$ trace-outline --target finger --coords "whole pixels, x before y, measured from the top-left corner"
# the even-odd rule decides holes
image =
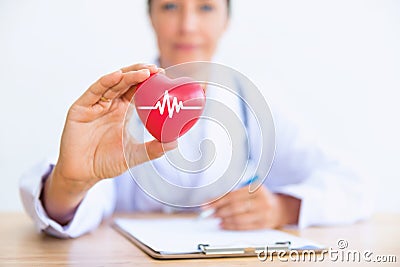
[[[147,64],[141,63],[122,68],[117,71],[103,76],[91,86],[76,102],[76,104],[87,107],[92,106],[98,102],[102,96],[106,97],[104,95],[107,90],[113,87],[119,83],[123,77],[122,73],[133,71],[137,71],[143,69],[148,69],[151,73],[155,73],[159,71],[159,69],[156,65],[152,64]]]
[[[148,70],[152,73],[154,73],[158,71],[158,69],[157,65],[153,64],[139,63],[133,65],[121,68],[121,71],[124,73],[132,71],[135,71],[143,69],[150,69]]]
[[[138,86],[134,86],[130,88],[123,94],[122,98],[123,97],[126,100],[130,102],[131,102],[132,99],[136,91],[137,87]],[[157,73],[161,73],[165,71],[161,68],[157,68]]]
[[[119,83],[114,86],[110,88],[105,92],[104,91],[103,97],[111,101],[112,100],[119,97],[120,96],[125,93],[128,89],[137,84],[142,82],[148,78],[150,77],[150,71],[147,69],[143,69],[135,71],[131,71],[123,73],[123,77]]]
[[[151,160],[155,159],[159,157],[160,157],[167,152],[176,148],[177,148],[178,144],[178,142],[177,141],[173,141],[168,143],[162,143],[157,140],[155,140],[145,143],[146,148],[146,152],[150,159]]]
[[[128,167],[130,168],[151,160],[161,157],[165,152],[175,149],[177,146],[177,140],[169,143],[161,143],[157,140],[153,140],[143,144],[141,144],[130,142],[127,147],[127,161],[129,165]]]
[[[79,97],[75,104],[87,107],[89,107],[97,103],[105,92],[110,88],[114,86],[120,82],[122,78],[123,75],[121,70],[119,70],[112,73],[105,75],[102,77],[92,85],[85,92],[81,97]]]
[[[229,217],[246,213],[248,213],[250,210],[249,200],[247,199],[236,199],[233,201],[229,202],[225,205],[220,207],[215,210],[214,217],[223,218],[223,219]]]
[[[243,188],[230,192],[221,198],[209,205],[216,210],[232,202],[238,201],[249,198],[249,194],[246,189],[247,188]]]

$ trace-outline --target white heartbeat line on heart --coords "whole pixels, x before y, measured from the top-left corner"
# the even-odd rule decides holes
[[[204,108],[201,106],[184,106],[182,101],[178,101],[177,97],[173,97],[172,104],[170,101],[170,97],[167,90],[165,90],[163,99],[162,103],[158,100],[155,106],[140,106],[136,107],[139,109],[148,110],[153,110],[158,109],[160,113],[160,115],[163,115],[166,107],[167,107],[169,119],[173,117],[174,111],[179,114],[180,110],[198,110]]]

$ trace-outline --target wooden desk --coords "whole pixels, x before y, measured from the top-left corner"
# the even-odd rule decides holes
[[[265,266],[273,264],[279,266],[288,266],[291,262],[281,262],[275,259],[271,262],[260,262],[257,257],[247,258],[219,259],[187,260],[175,260],[161,261],[150,258],[126,239],[110,227],[110,222],[106,222],[98,229],[92,233],[74,240],[60,240],[36,232],[31,221],[26,215],[18,213],[1,213],[0,218],[0,266],[42,266],[55,265],[106,266],[115,265],[122,266],[126,265],[133,266],[156,266],[160,265],[175,266],[220,266]],[[375,255],[395,255],[397,263],[386,263],[385,266],[400,266],[400,214],[378,214],[368,221],[348,226],[317,228],[311,228],[299,231],[289,229],[288,232],[317,241],[337,250],[337,240],[342,239],[347,240],[349,245],[348,249],[362,251],[369,250]],[[320,262],[297,262],[295,266],[322,266]],[[124,215],[133,217],[166,216],[153,214],[147,215],[135,214],[137,215]],[[338,262],[347,266],[352,265],[360,266],[365,264],[349,262]],[[330,261],[328,257],[325,257],[324,265],[329,264],[336,265],[339,263]],[[369,263],[370,267],[378,264]]]

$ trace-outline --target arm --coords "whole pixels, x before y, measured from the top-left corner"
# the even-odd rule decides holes
[[[216,211],[215,216],[222,219],[221,226],[226,229],[238,230],[264,228],[274,228],[289,224],[297,224],[301,227],[316,225],[327,225],[349,223],[365,218],[370,214],[370,206],[369,195],[365,189],[365,184],[361,178],[334,161],[330,160],[316,147],[315,142],[305,142],[288,122],[278,117],[276,121],[276,129],[277,145],[274,163],[268,176],[263,185],[255,192],[250,194],[247,187],[231,192],[211,205]]]
[[[231,192],[225,196],[212,204],[210,206],[216,210],[214,216],[222,219],[220,225],[223,229],[232,230],[248,230],[266,228],[275,228],[290,224],[297,224],[299,217],[300,207],[301,201],[294,197],[283,194],[276,194],[269,191],[266,187],[262,185],[255,192],[249,193],[248,186]]]
[[[277,117],[276,124],[278,142],[277,147],[274,164],[265,183],[274,194],[284,194],[301,200],[298,224],[301,228],[314,225],[332,225],[353,223],[359,220],[367,218],[371,213],[371,205],[370,196],[366,182],[362,177],[340,162],[329,157],[322,149],[317,146],[317,140],[308,140],[293,127],[290,122],[281,117]]]
[[[103,179],[117,176],[125,172],[128,168],[163,155],[164,149],[172,149],[176,147],[176,142],[164,146],[156,140],[143,144],[139,144],[132,139],[124,140],[126,144],[122,143],[122,134],[124,130],[124,120],[125,114],[129,107],[136,85],[149,77],[151,72],[158,72],[157,66],[138,64],[104,76],[91,86],[70,108],[64,128],[58,161],[45,185],[43,197],[44,206],[50,217],[61,224],[66,224],[72,217],[76,209],[90,188]],[[127,167],[123,152],[124,148],[127,153],[132,155]]]
[[[86,194],[87,189],[83,188],[79,182],[69,181],[56,173],[58,169],[54,168],[45,180],[43,188],[41,192],[40,199],[42,203],[44,208],[52,219],[56,221],[62,225],[66,225],[74,216],[79,204],[83,199]]]
[[[160,157],[164,152],[175,148],[177,144],[173,142],[168,144],[162,144],[156,140],[141,144],[129,137],[122,142],[122,134],[125,129],[124,120],[125,115],[130,106],[130,102],[137,84],[148,78],[150,74],[160,70],[153,65],[136,64],[104,76],[91,86],[69,109],[62,136],[58,161],[45,183],[41,198],[44,210],[49,218],[62,225],[68,224],[83,203],[84,199],[96,184],[104,179],[121,175],[130,167],[138,165],[146,161]],[[123,150],[130,155],[128,163],[125,160]]]
[[[47,160],[37,164],[22,175],[19,186],[22,203],[26,211],[33,221],[37,229],[51,235],[61,238],[72,238],[77,237],[94,229],[101,223],[102,219],[112,214],[116,204],[116,188],[114,180],[105,180],[98,183],[92,188],[88,192],[83,199],[76,210],[73,217],[68,224],[62,225],[50,218],[47,213],[40,198],[44,183],[51,172],[53,165]]]

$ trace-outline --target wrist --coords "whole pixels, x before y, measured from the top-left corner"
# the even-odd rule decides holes
[[[69,178],[63,174],[58,163],[54,166],[53,170],[49,176],[50,183],[52,187],[57,189],[58,190],[62,189],[62,193],[66,194],[72,197],[75,196],[80,196],[86,194],[87,191],[94,185],[89,182],[84,180],[73,179]]]
[[[56,221],[62,225],[66,225],[73,218],[76,211],[80,203],[83,199],[88,189],[85,189],[79,182],[73,181],[66,179],[57,172],[57,165],[56,165],[46,181],[42,190],[41,199],[43,206],[47,213],[50,218]]]
[[[277,196],[279,200],[282,214],[282,221],[281,225],[296,224],[298,223],[300,211],[301,200],[297,198],[288,195],[282,194],[277,194]]]

